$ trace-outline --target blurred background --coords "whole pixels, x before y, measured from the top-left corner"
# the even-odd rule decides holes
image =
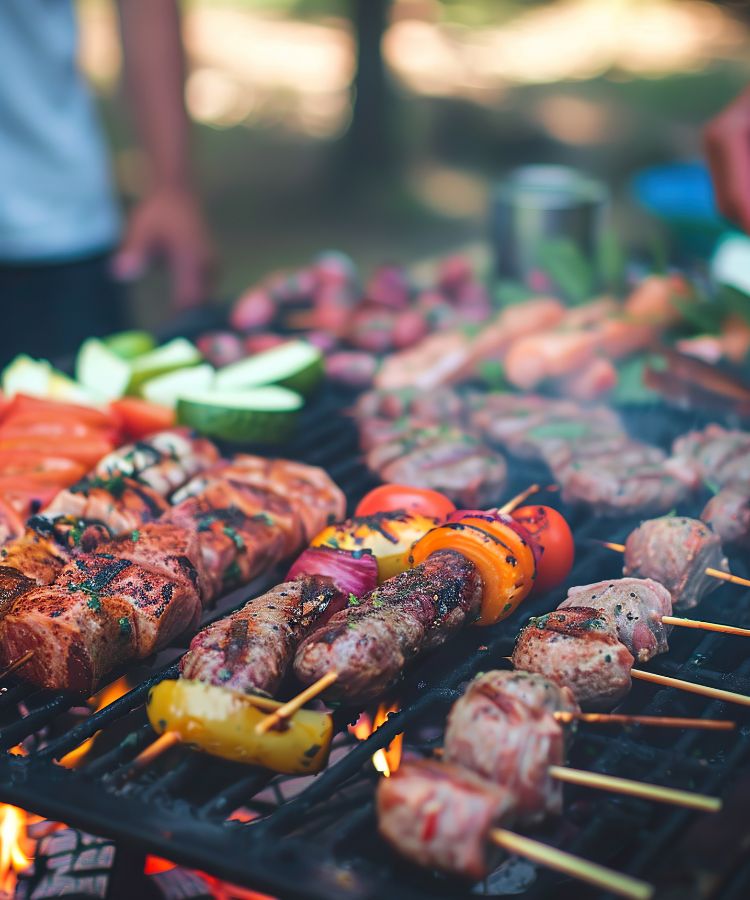
[[[194,0],[184,0],[184,29],[189,69],[185,98],[193,122],[196,171],[223,265],[218,299],[229,299],[271,269],[302,264],[323,248],[338,248],[350,254],[364,269],[384,261],[410,263],[484,238],[489,187],[507,171],[524,163],[557,162],[576,166],[604,179],[613,190],[615,228],[627,252],[664,253],[664,238],[652,219],[644,218],[630,199],[631,176],[652,164],[701,158],[700,126],[750,82],[750,15],[745,2],[706,2],[699,0]],[[139,192],[143,168],[119,95],[120,60],[114,6],[109,0],[80,0],[82,66],[95,87],[114,147],[117,180],[126,205]],[[136,316],[144,326],[159,320],[167,304],[164,284],[158,274],[137,287]]]

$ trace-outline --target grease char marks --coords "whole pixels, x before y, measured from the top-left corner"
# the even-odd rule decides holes
[[[337,593],[329,578],[313,576],[280,585],[246,604],[242,609],[202,630],[193,640],[181,663],[182,676],[241,691],[274,693],[288,668],[297,646]]]
[[[421,654],[444,643],[450,634],[477,618],[481,606],[482,580],[473,563],[454,551],[444,550],[433,554],[423,563],[390,579],[374,591],[336,614],[302,643],[295,658],[295,674],[304,683],[311,683],[332,669],[339,675],[329,694],[355,704],[375,698],[394,682],[406,665]]]
[[[576,700],[584,709],[603,710],[611,708],[629,691],[631,684],[630,672],[634,662],[633,656],[619,639],[615,621],[606,613],[593,607],[568,607],[530,620],[529,624],[519,633],[512,657],[514,668],[535,672],[570,688]]]

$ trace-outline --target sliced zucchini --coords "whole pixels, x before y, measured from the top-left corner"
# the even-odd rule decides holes
[[[108,400],[118,399],[125,394],[131,379],[131,364],[116,354],[99,338],[89,338],[80,346],[75,365],[76,379],[83,387]]]
[[[179,398],[197,392],[208,390],[212,385],[215,375],[215,369],[208,363],[203,363],[198,365],[176,370],[145,382],[141,388],[141,393],[144,398],[156,404],[174,409]]]
[[[47,397],[52,366],[47,360],[36,360],[25,354],[19,354],[7,365],[2,374],[2,388],[6,395],[11,396],[17,393],[22,393],[34,396]]]
[[[166,373],[198,364],[202,361],[202,356],[194,344],[184,338],[176,338],[152,351],[136,358],[131,364],[131,378],[128,388],[128,393],[137,393],[143,383],[149,380]]]
[[[58,370],[53,369],[50,375],[47,392],[47,396],[51,399],[89,406],[100,406],[104,404],[105,398],[74,380]]]
[[[273,386],[234,392],[213,390],[192,393],[179,399],[177,405],[177,418],[179,423],[189,426],[206,435],[236,443],[251,443],[272,444],[286,441],[294,431],[297,415],[304,402],[300,395],[284,387]]]
[[[154,338],[149,332],[141,330],[129,330],[115,333],[102,339],[105,345],[117,355],[126,360],[131,360],[154,350],[156,346],[156,342]]]
[[[309,395],[318,385],[324,376],[324,359],[320,350],[307,342],[299,340],[292,340],[248,358],[226,366],[218,372],[216,380],[217,389],[235,390],[274,384],[288,388],[304,395]]]

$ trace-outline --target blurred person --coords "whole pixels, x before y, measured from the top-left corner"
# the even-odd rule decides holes
[[[2,0],[0,7],[0,307],[2,311],[1,353],[4,361],[21,351],[46,356],[72,351],[85,336],[115,331],[124,324],[123,282],[137,279],[155,258],[164,259],[170,272],[173,304],[178,310],[201,303],[209,289],[213,257],[210,241],[189,175],[188,126],[183,97],[184,64],[177,0],[117,0],[127,88],[134,119],[148,165],[148,188],[122,227],[104,142],[91,97],[77,66],[77,32],[73,0]]]
[[[750,234],[750,89],[747,89],[707,124],[705,131],[705,146],[719,211],[746,232]]]

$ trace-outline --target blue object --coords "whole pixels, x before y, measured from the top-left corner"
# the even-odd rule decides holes
[[[632,180],[632,190],[637,201],[656,216],[672,222],[690,222],[696,225],[700,223],[714,227],[724,227],[716,207],[712,183],[708,169],[702,162],[688,163],[674,163],[657,166],[639,172]]]

